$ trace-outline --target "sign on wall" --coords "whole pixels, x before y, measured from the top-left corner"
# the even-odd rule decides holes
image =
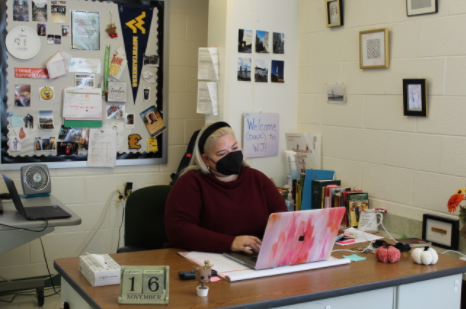
[[[259,157],[276,156],[278,155],[279,135],[279,113],[259,113],[257,114],[245,114],[244,118],[243,153],[246,158]]]

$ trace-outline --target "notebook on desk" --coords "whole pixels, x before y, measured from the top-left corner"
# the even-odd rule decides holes
[[[41,206],[31,207],[24,207],[20,197],[14,184],[13,180],[2,174],[14,205],[18,212],[22,215],[28,220],[43,220],[70,218],[71,215],[60,207],[56,205]]]
[[[224,253],[225,256],[247,266],[257,270],[291,265],[295,265],[325,260],[329,258],[345,212],[345,207],[337,207],[333,208],[302,211],[275,213],[271,214],[268,221],[262,242],[260,252],[256,255],[249,255],[243,252],[230,252]]]

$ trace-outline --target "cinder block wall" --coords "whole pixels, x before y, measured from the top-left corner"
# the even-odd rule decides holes
[[[62,169],[54,169],[50,171],[52,176],[52,193],[82,218],[82,224],[78,226],[58,228],[52,233],[42,237],[50,270],[54,274],[53,259],[78,256],[79,252],[104,253],[115,253],[118,239],[118,231],[122,218],[122,205],[116,202],[114,190],[126,182],[133,182],[134,190],[149,184],[166,184],[170,182],[170,174],[176,170],[193,132],[204,125],[204,115],[196,114],[197,72],[197,48],[207,44],[208,0],[170,0],[169,55],[169,92],[168,165],[136,166],[92,169],[86,168]],[[9,279],[38,276],[47,274],[41,247],[39,240],[34,241],[0,255],[0,276]],[[19,171],[0,171],[13,179],[19,185]],[[6,192],[6,188],[2,182],[0,192]]]
[[[439,0],[439,13],[407,18],[406,11],[406,0],[344,0],[344,27],[326,28],[325,0],[300,0],[300,20],[298,96],[298,127],[300,132],[322,132],[323,148],[322,155],[323,169],[334,169],[343,185],[360,188],[370,193],[371,207],[384,207],[395,215],[422,221],[422,213],[443,215],[452,218],[457,218],[457,214],[449,215],[446,206],[449,197],[459,188],[466,188],[466,132],[464,124],[466,105],[466,35],[466,0]],[[390,29],[390,68],[359,70],[359,31],[385,27]],[[429,118],[403,116],[402,78],[428,78]],[[330,104],[326,102],[326,83],[333,83],[339,80],[345,84],[348,102],[343,104]]]

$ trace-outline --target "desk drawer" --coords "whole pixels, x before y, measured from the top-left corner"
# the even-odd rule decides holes
[[[396,288],[390,287],[371,291],[354,294],[331,298],[282,307],[279,308],[302,309],[346,309],[350,308],[365,309],[374,309],[374,303],[377,309],[393,309],[394,289]]]
[[[462,274],[458,274],[450,276],[434,279],[408,284],[402,285],[397,287],[397,305],[396,309],[429,308],[459,309],[461,301]]]

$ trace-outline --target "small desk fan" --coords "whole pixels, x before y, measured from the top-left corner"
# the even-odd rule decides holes
[[[46,164],[34,164],[30,165],[25,165],[21,167],[21,180],[23,192],[26,198],[45,196],[49,196],[51,193],[51,182],[48,167]]]

